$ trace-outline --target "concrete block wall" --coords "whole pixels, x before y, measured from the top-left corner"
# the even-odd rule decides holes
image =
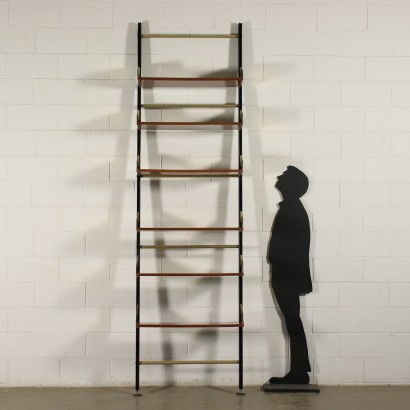
[[[410,0],[328,0],[138,1],[0,0],[0,386],[33,385],[133,385],[134,372],[135,213],[136,97],[136,23],[141,20],[151,32],[229,32],[236,21],[244,22],[244,42],[245,264],[245,384],[260,384],[270,376],[284,373],[288,365],[289,346],[268,286],[269,270],[265,258],[271,223],[281,197],[274,188],[275,178],[291,164],[300,167],[310,178],[310,189],[304,200],[312,221],[311,261],[314,280],[313,293],[302,299],[301,313],[307,334],[314,381],[323,384],[408,384],[410,380],[410,73]],[[143,225],[232,225],[236,223],[236,182],[174,181],[142,186]],[[142,319],[147,321],[172,320],[236,320],[237,289],[235,280],[161,280],[145,278],[142,296]],[[174,132],[143,137],[143,164],[154,167],[180,167],[235,166],[236,139],[230,133]],[[146,75],[205,75],[236,66],[236,50],[231,40],[151,40],[142,51]],[[235,331],[208,333],[151,329],[143,332],[142,356],[147,359],[175,358],[182,359],[235,358],[238,350]],[[147,272],[212,272],[237,270],[235,252],[175,252],[164,254],[147,252],[141,268]],[[185,366],[166,368],[152,366],[141,369],[143,384],[237,384],[237,369],[230,366]],[[236,98],[232,89],[144,91],[145,102],[228,102]],[[200,243],[204,236],[170,233],[144,236],[146,242]],[[162,118],[192,118],[192,112],[163,111]],[[236,236],[210,235],[205,240],[233,242]],[[208,119],[208,112],[195,113]]]

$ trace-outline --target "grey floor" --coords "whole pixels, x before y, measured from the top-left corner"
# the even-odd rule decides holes
[[[246,388],[246,396],[236,396],[234,388],[228,387],[147,387],[142,389],[143,397],[133,397],[133,390],[129,388],[0,388],[0,410],[88,410],[92,409],[105,410],[158,410],[162,409],[171,410],[221,409],[228,410],[233,409],[282,410],[303,409],[326,410],[367,410],[408,410],[410,406],[410,386],[402,387],[321,387],[321,393],[264,393],[257,386]]]

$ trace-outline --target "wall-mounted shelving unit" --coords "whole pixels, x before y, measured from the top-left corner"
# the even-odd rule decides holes
[[[139,395],[140,385],[140,365],[208,364],[209,365],[226,364],[238,365],[238,376],[239,394],[243,394],[243,329],[244,325],[243,308],[243,212],[242,185],[243,168],[242,147],[242,82],[243,78],[242,61],[242,23],[238,23],[238,33],[222,34],[148,34],[142,33],[142,25],[138,22],[138,66],[137,161],[137,210],[136,229],[137,233],[136,256],[136,359],[135,385],[136,395]],[[141,185],[143,180],[152,178],[206,178],[211,180],[215,178],[236,178],[238,182],[238,227],[141,227],[141,214],[142,210]],[[140,321],[141,311],[141,298],[142,278],[147,277],[238,277],[238,321],[231,323],[220,322],[204,323],[144,323]],[[237,158],[238,166],[234,169],[161,169],[141,168],[141,140],[143,131],[148,132],[158,130],[204,130],[217,131],[232,130],[238,132],[238,153]],[[151,77],[143,76],[141,52],[142,40],[157,38],[196,38],[219,39],[224,38],[237,40],[238,46],[238,63],[236,76],[196,78],[186,77]],[[140,356],[141,328],[238,328],[238,358],[234,360],[143,360]],[[173,250],[178,249],[238,249],[238,272],[224,273],[145,273],[140,269],[143,265],[142,254],[145,249]],[[237,87],[237,102],[224,104],[142,104],[142,89],[155,87]],[[159,231],[194,231],[213,232],[233,231],[238,233],[238,242],[233,244],[182,244],[178,245],[156,244],[146,244],[141,239],[143,232],[157,232]],[[142,121],[142,110],[152,110],[183,109],[184,108],[222,108],[237,110],[237,121],[191,121],[187,122],[151,121]]]

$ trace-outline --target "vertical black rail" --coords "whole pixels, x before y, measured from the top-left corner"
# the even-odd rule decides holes
[[[140,240],[140,234],[141,204],[140,193],[141,195],[141,176],[137,173],[137,201],[136,236],[136,336],[135,355],[136,359],[135,366],[135,386],[136,394],[139,395],[140,383],[140,327],[138,326],[140,322],[140,253],[141,249]],[[142,73],[141,70],[141,55],[142,53],[141,48],[142,30],[140,21],[138,24],[138,65],[137,74],[138,78],[137,97],[137,111],[138,121],[140,120],[141,112],[141,85],[140,78]],[[141,166],[141,130],[138,126],[137,133],[137,169],[139,170]]]
[[[239,117],[238,121],[242,123],[242,79],[243,74],[242,65],[242,23],[238,23],[238,75],[239,79],[238,84],[238,113]],[[243,323],[243,244],[243,232],[241,229],[239,232],[239,284],[239,322]],[[239,326],[239,393],[243,394],[243,328]],[[238,196],[239,226],[243,227],[243,204],[242,181],[242,174],[240,172],[238,184]],[[242,170],[243,166],[242,147],[242,124],[240,125],[238,134],[238,168]]]

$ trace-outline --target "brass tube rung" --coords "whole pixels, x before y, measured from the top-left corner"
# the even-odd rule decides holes
[[[141,227],[136,229],[138,230],[136,231],[241,231],[244,229],[241,227]]]
[[[136,323],[136,327],[143,328],[220,328],[243,327],[243,323],[238,323]]]
[[[163,174],[142,174],[141,177],[146,178],[187,178],[185,177],[194,178],[238,178],[238,174],[216,174],[212,175],[206,174],[167,174],[169,175]]]
[[[143,360],[138,363],[141,365],[160,365],[187,364],[239,364],[239,360]]]
[[[240,245],[141,245],[140,248],[143,249],[196,249],[238,249]]]
[[[238,34],[233,33],[225,34],[186,34],[180,33],[182,34],[174,33],[152,33],[150,34],[142,34],[141,37],[144,38],[213,38],[217,39],[222,38],[238,38]]]
[[[144,277],[226,277],[232,277],[243,276],[243,273],[138,273],[137,276]]]
[[[146,109],[168,109],[191,108],[235,108],[239,107],[239,105],[234,103],[230,104],[231,103],[223,104],[192,104],[186,103],[188,104],[143,104],[140,106]]]
[[[203,170],[193,169],[154,169],[148,168],[146,169],[137,169],[137,172],[141,174],[150,173],[168,173],[166,174],[172,173],[170,174],[178,173],[180,174],[191,173],[195,174],[200,173],[200,174],[205,173],[209,174],[218,173],[238,173],[242,170],[238,169],[207,169]]]

